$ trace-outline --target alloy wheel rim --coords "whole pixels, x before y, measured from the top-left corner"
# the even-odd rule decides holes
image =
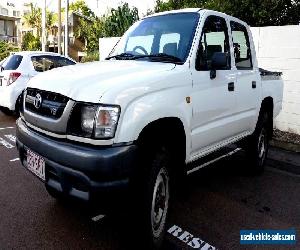
[[[266,154],[267,144],[265,129],[262,129],[262,130],[259,137],[258,144],[258,150],[260,162],[262,165],[265,159]]]
[[[169,177],[167,172],[165,168],[161,168],[161,169],[158,174],[155,182],[152,200],[151,213],[151,221],[152,229],[154,237],[158,238],[164,230],[164,226],[166,219],[167,212],[169,203]]]

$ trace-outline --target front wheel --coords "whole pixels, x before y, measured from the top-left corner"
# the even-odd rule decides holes
[[[150,211],[151,217],[151,232],[154,244],[154,246],[160,246],[163,239],[164,234],[167,215],[168,210],[169,206],[169,176],[167,168],[163,166],[160,169],[153,183],[150,183],[152,191],[152,195],[151,212]]]
[[[165,234],[166,226],[168,215],[170,199],[170,155],[167,149],[164,147],[155,146],[156,149],[148,149],[147,154],[145,153],[141,159],[140,165],[141,167],[134,186],[134,192],[136,195],[134,201],[133,217],[137,218],[133,226],[138,229],[139,239],[144,249],[160,249],[162,246]]]

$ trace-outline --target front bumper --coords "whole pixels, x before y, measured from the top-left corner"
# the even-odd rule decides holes
[[[17,146],[22,164],[26,167],[26,149],[28,148],[37,153],[45,159],[45,173],[46,177],[45,186],[65,196],[77,198],[86,201],[113,200],[118,195],[128,191],[129,181],[131,175],[135,164],[137,151],[137,146],[132,144],[131,145],[98,147],[62,140],[55,139],[41,134],[28,127],[20,117],[17,121],[16,137],[17,135]]]

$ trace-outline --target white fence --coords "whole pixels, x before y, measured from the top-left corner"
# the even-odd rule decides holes
[[[300,26],[296,25],[291,26],[277,26],[252,28],[252,31],[256,47],[258,62],[259,66],[268,70],[281,71],[283,72],[284,87],[283,106],[283,110],[276,120],[275,125],[278,129],[295,133],[300,134]]]
[[[300,134],[300,26],[294,25],[296,26],[279,26],[251,28],[253,35],[256,48],[259,67],[269,70],[279,71],[283,71],[284,89],[283,110],[276,120],[275,125],[278,129],[295,133]],[[118,40],[120,38],[104,38],[100,40],[100,59],[102,60],[106,57]]]
[[[99,41],[99,55],[100,61],[105,59],[109,54],[114,47],[116,45],[120,38],[118,37],[108,37],[106,38],[100,38]]]

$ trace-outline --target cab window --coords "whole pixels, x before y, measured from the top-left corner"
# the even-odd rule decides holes
[[[237,69],[244,70],[253,68],[251,51],[249,38],[247,30],[245,26],[239,23],[231,21],[230,23],[232,34],[233,43],[234,51],[235,62]]]

